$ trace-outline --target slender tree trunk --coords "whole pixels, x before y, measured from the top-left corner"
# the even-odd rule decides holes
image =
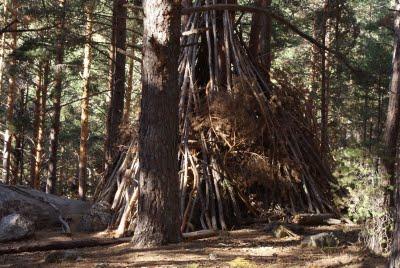
[[[178,176],[178,129],[179,125],[178,114],[179,91],[178,80],[178,69],[180,26],[181,20],[179,12],[180,6],[180,1],[170,0],[144,0],[144,7],[143,70],[143,81],[139,138],[139,152],[140,172],[138,212],[137,224],[133,241],[140,247],[153,246],[180,241],[179,187]]]
[[[4,136],[3,161],[3,169],[1,182],[5,183],[10,183],[10,162],[11,146],[14,129],[14,124],[13,120],[14,112],[14,106],[16,91],[16,61],[15,57],[11,57],[10,62],[9,78],[9,82],[7,96],[6,124],[6,128]],[[11,50],[14,51],[17,46],[17,33],[15,30],[17,29],[17,23],[14,23],[11,29],[15,31],[11,34],[12,38],[11,43]],[[15,21],[17,17],[17,11],[16,4],[13,0],[12,5],[13,5],[12,12],[12,17]],[[9,3],[6,1],[6,5]]]
[[[54,194],[56,193],[57,171],[58,150],[59,142],[60,125],[61,105],[61,101],[63,77],[64,50],[64,46],[65,38],[64,34],[65,18],[65,0],[58,0],[58,4],[61,11],[60,12],[57,24],[56,60],[55,65],[55,84],[53,98],[53,103],[54,111],[53,120],[50,132],[50,147],[49,154],[50,152],[48,171],[49,172],[47,181],[46,186],[46,192]]]
[[[125,90],[125,73],[126,55],[121,51],[126,51],[126,24],[127,10],[125,4],[128,2],[125,0],[114,0],[113,15],[115,18],[115,67],[112,81],[113,85],[112,87],[110,104],[108,113],[107,128],[107,132],[105,146],[106,175],[108,175],[113,164],[119,152],[119,145],[120,129],[123,118]]]
[[[269,81],[269,74],[271,66],[272,58],[271,49],[272,27],[272,21],[271,17],[261,13],[254,13],[252,17],[249,45],[249,50],[252,55],[258,63],[261,63]],[[271,0],[256,0],[254,4],[259,7],[264,8],[271,8]]]
[[[124,124],[128,124],[129,122],[131,111],[132,94],[133,90],[133,86],[134,66],[134,59],[130,57],[129,61],[128,74],[128,85],[127,85],[125,101],[124,107],[123,120]],[[131,52],[132,50],[132,55],[135,55],[135,50],[133,47],[136,44],[137,36],[135,33],[132,33],[131,42],[132,46]]]
[[[329,96],[329,89],[327,59],[325,50],[321,50],[321,109],[320,107],[321,115],[321,150],[322,156],[329,151],[328,123],[329,104],[328,100]],[[326,0],[323,13],[322,26],[321,24],[322,30],[321,39],[324,46],[326,45],[327,33],[328,29],[327,22],[327,14],[329,6],[329,1]]]
[[[385,157],[383,158],[384,168],[389,180],[390,184],[395,190],[387,193],[391,195],[389,208],[392,208],[393,204],[395,204],[394,215],[395,228],[392,239],[392,248],[389,267],[394,268],[400,267],[400,176],[396,174],[395,168],[396,160],[396,152],[399,131],[400,115],[400,36],[400,13],[395,11],[395,23],[394,21],[395,36],[393,60],[393,71],[390,89],[388,112],[384,137],[385,151]],[[395,10],[400,10],[400,1],[397,0]]]
[[[110,129],[111,117],[110,106],[112,93],[114,90],[114,83],[115,61],[115,56],[116,46],[115,42],[116,24],[116,10],[117,0],[113,0],[113,9],[112,24],[110,44],[109,51],[109,65],[108,80],[108,84],[109,94],[107,94],[106,102],[108,103],[108,110],[106,118],[105,136],[104,145],[104,169],[107,174],[112,164],[111,159],[110,161],[109,153],[107,149],[109,147],[110,139]]]
[[[36,85],[36,92],[34,112],[33,131],[34,144],[33,145],[31,151],[31,160],[30,177],[30,181],[31,187],[36,188],[34,189],[39,189],[39,183],[35,181],[35,165],[37,160],[36,158],[38,143],[38,136],[40,121],[41,98],[42,91],[43,85],[43,72],[44,74],[42,63],[41,61],[38,65],[38,71]]]
[[[39,117],[38,124],[35,146],[36,147],[35,152],[33,167],[33,172],[31,175],[31,180],[35,189],[40,189],[40,178],[42,167],[43,147],[45,124],[46,107],[47,97],[47,93],[50,81],[49,77],[50,73],[50,64],[47,59],[44,64],[43,77],[43,84],[40,90],[38,108]]]
[[[6,45],[6,33],[2,33],[4,34],[0,34],[0,95],[3,91],[3,80],[5,63],[5,59],[6,49],[5,51]],[[3,0],[3,14],[2,25],[6,25],[7,24],[8,14],[7,6],[8,4],[8,0]]]
[[[84,54],[83,87],[83,98],[81,106],[81,132],[80,139],[79,162],[79,172],[78,176],[79,186],[79,196],[82,200],[86,199],[87,170],[88,150],[89,124],[89,106],[90,84],[90,72],[92,55],[91,54],[92,33],[93,25],[93,2],[88,2],[86,6],[85,5],[86,19],[87,19],[85,33],[86,38],[86,42],[84,50]]]
[[[12,167],[13,179],[11,183],[15,185],[21,184],[22,180],[22,174],[20,174],[21,166],[23,163],[23,148],[25,133],[25,124],[18,124],[16,129],[15,140],[15,146],[13,155],[15,160],[12,163]],[[22,86],[20,88],[19,108],[17,112],[17,123],[19,120],[23,120],[26,110],[25,91],[28,91],[29,89]]]

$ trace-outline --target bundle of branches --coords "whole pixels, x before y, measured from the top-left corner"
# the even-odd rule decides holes
[[[311,127],[313,116],[305,109],[301,91],[287,86],[283,82],[272,85],[265,80],[266,76],[251,58],[243,41],[239,38],[235,29],[235,16],[230,11],[207,11],[190,14],[181,40],[182,52],[179,65],[181,90],[180,107],[180,120],[181,142],[179,154],[180,172],[180,204],[182,219],[182,232],[200,229],[224,229],[242,223],[251,218],[260,217],[271,209],[280,208],[286,213],[305,212],[322,213],[334,211],[330,186],[334,180],[318,149],[318,142]],[[137,199],[138,199],[137,176],[139,167],[135,139],[115,166],[115,171],[104,186],[98,200],[111,200],[115,216],[111,228],[117,228],[118,235],[123,235],[134,230]],[[200,6],[202,1],[197,1],[195,6]]]

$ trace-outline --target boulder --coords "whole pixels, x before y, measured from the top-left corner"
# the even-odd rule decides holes
[[[323,232],[325,233],[320,233],[318,234],[305,237],[301,243],[302,247],[315,247],[319,248],[332,247],[337,247],[339,244],[339,240],[333,233],[329,233]]]
[[[96,232],[105,230],[108,226],[111,221],[112,217],[111,205],[104,201],[97,203],[93,204],[93,205],[88,212],[81,218],[80,231],[87,232]]]
[[[8,242],[22,239],[30,237],[34,234],[34,223],[18,213],[14,213],[9,215],[2,218],[0,222],[0,243]]]

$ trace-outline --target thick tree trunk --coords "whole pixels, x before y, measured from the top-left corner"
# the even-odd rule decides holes
[[[78,176],[79,184],[79,195],[81,199],[85,200],[86,198],[87,170],[88,152],[89,122],[89,106],[90,84],[90,72],[92,56],[91,53],[92,31],[93,25],[93,11],[94,7],[92,2],[88,2],[85,7],[86,17],[87,21],[85,30],[86,42],[84,50],[83,91],[83,97],[81,105],[81,132],[80,139],[79,162],[79,172]]]
[[[10,181],[10,162],[11,146],[14,129],[13,123],[14,110],[14,106],[16,90],[16,61],[15,57],[11,57],[10,64],[11,68],[9,71],[9,82],[7,96],[6,124],[6,128],[4,136],[3,161],[2,182],[9,183]],[[17,32],[15,31],[17,28],[17,23],[15,22],[11,27],[14,32],[12,32],[11,49],[13,52],[17,46]],[[13,21],[17,19],[17,11],[16,4],[13,0],[12,4],[13,8],[11,9]],[[5,3],[8,4],[9,0]]]
[[[136,229],[133,241],[140,247],[153,246],[181,241],[180,229],[178,166],[178,104],[179,100],[178,69],[180,26],[181,19],[179,13],[180,1],[166,0],[144,0],[144,9],[143,66],[143,81],[139,139],[139,153],[140,171],[138,216]]]
[[[395,227],[392,238],[392,250],[390,258],[390,267],[393,268],[400,267],[400,179],[399,175],[396,176],[396,152],[399,131],[400,115],[400,37],[400,13],[395,11],[395,21],[394,25],[395,33],[395,37],[393,61],[393,71],[390,89],[388,113],[387,117],[385,134],[384,137],[385,151],[384,166],[386,174],[387,175],[391,186],[394,188],[394,192],[391,191],[387,192],[392,196],[389,203],[391,209],[394,203],[395,205],[394,215]],[[396,10],[400,10],[400,1],[396,0]]]
[[[65,0],[58,0],[58,4],[61,11],[59,17],[57,24],[57,36],[56,51],[55,74],[55,84],[53,98],[53,103],[54,111],[53,120],[50,132],[50,148],[49,153],[50,155],[49,160],[48,173],[48,177],[46,185],[46,192],[52,194],[56,193],[57,171],[58,150],[59,142],[60,125],[61,105],[61,101],[63,77],[64,50],[64,46],[65,38],[64,34],[65,16]]]
[[[125,89],[125,71],[126,55],[120,51],[126,51],[126,25],[127,9],[125,5],[128,2],[125,0],[114,0],[113,12],[114,44],[115,44],[114,51],[115,57],[114,70],[112,77],[111,97],[109,106],[107,122],[107,129],[105,145],[105,157],[106,177],[110,172],[119,151],[119,145],[120,129],[123,118]]]

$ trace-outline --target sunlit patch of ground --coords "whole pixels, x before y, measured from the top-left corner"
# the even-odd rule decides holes
[[[78,249],[78,258],[75,262],[47,263],[43,260],[50,252],[25,253],[0,256],[0,267],[188,267],[192,268],[203,267],[241,267],[245,268],[254,267],[329,267],[333,268],[348,267],[385,267],[385,258],[374,256],[363,250],[355,240],[356,230],[341,226],[329,227],[307,228],[306,232],[310,234],[325,231],[335,231],[345,242],[337,248],[322,249],[316,248],[304,248],[300,246],[300,238],[288,238],[278,239],[263,231],[262,226],[255,226],[251,228],[235,231],[211,238],[162,247],[154,249],[136,249],[129,243],[113,246]],[[43,234],[35,239],[47,240],[56,239],[77,239],[79,235],[75,235],[71,238],[56,237],[55,234],[46,236]]]

